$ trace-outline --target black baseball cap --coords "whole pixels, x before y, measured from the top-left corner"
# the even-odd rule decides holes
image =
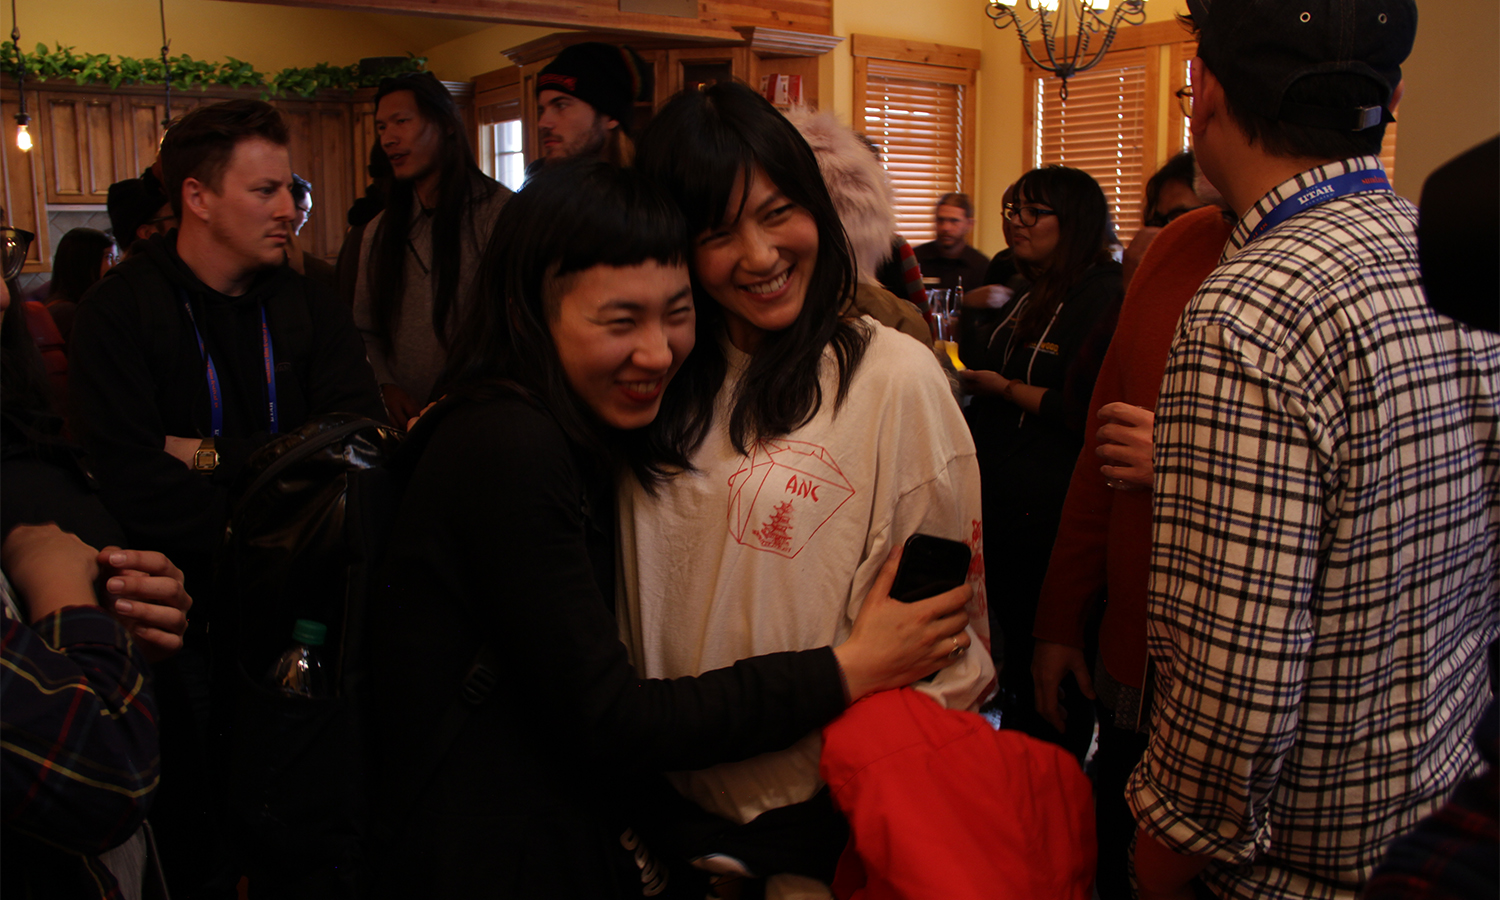
[[[153,219],[161,208],[169,203],[165,190],[149,168],[140,177],[123,180],[110,185],[107,196],[107,211],[114,237],[121,248],[125,248],[135,241],[137,228]]]
[[[1198,54],[1237,104],[1268,119],[1321,128],[1356,131],[1394,120],[1389,109],[1390,98],[1401,79],[1401,66],[1413,47],[1418,14],[1413,0],[1186,0],[1199,38]],[[1284,97],[1291,85],[1304,77],[1343,73],[1363,76],[1381,86],[1381,105],[1372,107],[1338,107],[1288,101]]]

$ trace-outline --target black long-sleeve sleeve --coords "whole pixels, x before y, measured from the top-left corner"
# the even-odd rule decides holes
[[[456,614],[485,634],[510,677],[509,698],[562,753],[658,769],[698,768],[785,747],[835,717],[844,707],[842,680],[830,648],[764,656],[693,678],[648,681],[635,676],[590,560],[590,522],[571,448],[550,418],[520,402],[506,401],[451,412],[429,445],[402,504],[402,524],[392,542],[391,588],[404,608]],[[454,685],[468,656],[449,653]],[[408,632],[407,647],[421,645],[423,636]],[[413,625],[403,616],[403,631]]]
[[[279,432],[291,431],[315,415],[349,411],[384,419],[383,405],[348,311],[297,274],[284,268],[268,270],[246,296],[229,297],[207,290],[177,259],[166,242],[153,242],[147,255],[127,261],[88,291],[77,312],[69,364],[70,423],[86,448],[105,503],[137,547],[208,554],[218,546],[227,514],[228,488],[251,453],[272,438],[262,334],[262,310],[272,343]],[[203,438],[212,435],[209,388],[200,338],[215,366],[222,399],[222,431],[214,438],[221,464],[211,475],[195,472],[165,451],[165,437]],[[188,319],[183,304],[192,304],[195,318]]]

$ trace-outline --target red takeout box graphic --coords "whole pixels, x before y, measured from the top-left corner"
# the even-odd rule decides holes
[[[731,478],[728,515],[731,532],[739,544],[793,558],[855,492],[829,452],[821,446],[801,441],[777,440],[759,442]]]

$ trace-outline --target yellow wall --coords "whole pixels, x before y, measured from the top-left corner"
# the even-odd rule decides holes
[[[433,72],[448,80],[466,80],[506,64],[499,51],[547,33],[549,29],[207,0],[165,0],[173,53],[186,53],[198,59],[240,58],[267,72],[322,62],[348,64],[364,56],[414,54],[428,56]],[[1406,67],[1407,93],[1400,110],[1397,189],[1415,199],[1427,174],[1445,160],[1500,131],[1500,5],[1493,0],[1423,0],[1417,44]],[[1022,135],[1024,93],[1020,51],[1014,31],[995,29],[984,15],[982,0],[833,0],[833,29],[840,37],[860,33],[950,44],[980,50],[976,168],[972,184],[977,210],[976,245],[989,253],[999,249],[1000,193],[1027,168]],[[80,51],[142,57],[157,54],[160,42],[157,8],[151,0],[17,0],[24,45],[64,43]],[[826,56],[821,70],[824,104],[848,123],[852,115],[852,59],[847,40]],[[1163,21],[1186,9],[1185,0],[1149,0],[1147,21]]]
[[[988,254],[1004,247],[1000,231],[1001,195],[1029,166],[1024,145],[1024,79],[1019,42],[1013,28],[997,29],[985,15],[983,0],[834,0],[833,31],[842,36],[858,33],[956,45],[981,51],[977,105],[979,121],[977,130],[976,169],[970,188],[976,205],[976,227],[970,242]],[[831,52],[834,90],[823,94],[833,98],[832,108],[845,123],[852,120],[853,60],[847,41]],[[1184,0],[1155,0],[1147,3],[1147,21],[1167,20],[1186,8]],[[824,82],[830,74],[825,66]]]
[[[1403,70],[1407,90],[1397,113],[1400,124],[1397,148],[1396,191],[1417,202],[1422,182],[1438,166],[1467,149],[1500,133],[1500,4],[1492,0],[1429,0],[1419,4],[1419,24],[1415,47]]]
[[[322,62],[345,66],[367,56],[422,54],[430,48],[488,28],[484,23],[204,0],[165,0],[167,30],[173,55],[187,54],[196,59],[221,61],[231,56],[251,63],[263,72],[272,73],[289,66],[309,66]],[[161,45],[160,20],[156,0],[16,0],[23,48],[60,43],[81,52],[142,57],[157,56]]]
[[[429,48],[424,54],[429,58],[428,68],[446,80],[470,80],[476,76],[511,64],[500,51],[565,29],[504,25],[486,27],[482,30]]]

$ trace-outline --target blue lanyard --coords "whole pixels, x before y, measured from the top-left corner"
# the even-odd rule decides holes
[[[1312,185],[1284,200],[1263,217],[1245,241],[1248,243],[1301,211],[1340,197],[1356,193],[1372,191],[1391,191],[1392,187],[1384,171],[1379,169],[1369,169],[1344,174]]]
[[[201,356],[204,361],[210,397],[211,415],[211,435],[219,438],[223,429],[223,407],[221,391],[215,365],[198,328],[186,291],[181,289],[180,294],[184,308],[194,329]],[[279,422],[276,386],[274,353],[263,303],[260,308],[262,331],[262,345],[267,388],[270,434],[279,434]]]

